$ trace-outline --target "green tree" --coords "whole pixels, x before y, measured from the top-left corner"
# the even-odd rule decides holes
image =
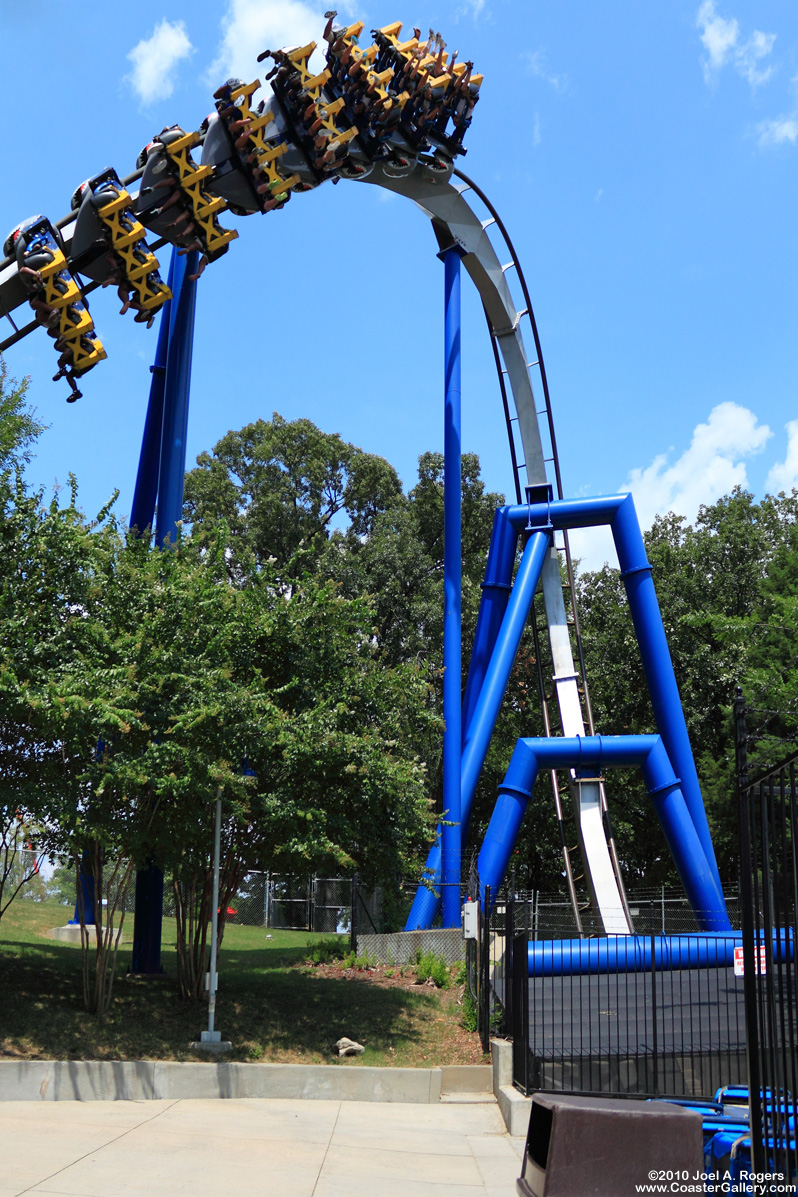
[[[796,496],[767,496],[758,504],[749,492],[739,489],[700,510],[694,525],[673,514],[656,519],[645,540],[723,879],[736,880],[737,836],[731,703],[736,683],[758,695],[775,680],[778,660],[795,662],[795,627],[786,611],[790,604],[785,588],[795,566]],[[644,732],[655,726],[619,570],[608,567],[579,577],[579,605],[596,727],[611,734]],[[609,790],[613,820],[623,859],[631,875],[655,883],[674,880],[673,868],[637,776],[612,776]],[[793,665],[782,671],[786,690],[795,693]],[[786,691],[774,700],[788,705]]]
[[[200,454],[196,467],[186,475],[185,517],[200,538],[213,531],[220,519],[226,520],[233,548],[261,564],[273,557],[282,567],[302,545],[318,548],[330,534],[337,515],[345,514],[357,535],[368,535],[375,518],[401,494],[401,485],[394,469],[383,459],[367,453],[334,434],[324,433],[306,418],[288,422],[275,412],[271,422],[259,420],[236,432],[228,432],[209,453]]]

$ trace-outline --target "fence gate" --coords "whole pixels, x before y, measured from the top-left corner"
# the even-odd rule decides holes
[[[798,802],[796,796],[797,755],[754,778],[749,777],[745,699],[738,689],[735,705],[736,742],[741,824],[741,883],[744,979],[753,1171],[782,1173],[786,1183],[794,1182],[798,1171],[796,1144],[798,1121],[798,967],[795,948],[795,922],[798,905]]]

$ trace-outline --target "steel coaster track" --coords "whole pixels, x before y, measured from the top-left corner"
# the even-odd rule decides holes
[[[537,367],[544,404],[537,414],[546,417],[557,498],[562,499],[564,495],[551,400],[542,349],[530,294],[520,260],[506,227],[497,210],[483,190],[464,172],[455,167],[452,173],[477,196],[489,213],[510,255],[510,261],[503,270],[515,268],[525,305],[522,317],[527,316],[535,347],[535,361],[528,364],[530,369]],[[581,693],[589,735],[594,735],[595,731],[574,582],[574,574],[567,531],[562,531],[563,549],[566,568],[571,617],[573,621],[573,636],[577,650],[581,680]],[[505,378],[508,372],[502,367],[497,339],[486,311],[486,317],[498,379],[507,431],[514,478],[516,499],[519,504],[523,501],[522,464],[519,465],[513,425],[517,423],[517,417],[511,415]],[[553,796],[560,834],[568,891],[579,935],[583,933],[581,910],[575,886],[570,850],[567,845],[562,809],[560,788],[556,771],[551,770]],[[632,922],[624,888],[615,839],[612,830],[605,789],[602,782],[600,791],[607,835],[613,866],[628,919]],[[538,685],[545,735],[551,736],[549,702],[542,671],[538,622],[533,618],[532,624],[537,667]]]

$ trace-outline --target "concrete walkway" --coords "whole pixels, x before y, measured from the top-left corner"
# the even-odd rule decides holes
[[[238,1197],[496,1197],[513,1197],[525,1141],[507,1135],[498,1107],[493,1101],[433,1104],[377,1104],[373,1102],[271,1099],[5,1102],[0,1105],[0,1197],[19,1197],[23,1194],[78,1197],[207,1197],[234,1194]]]

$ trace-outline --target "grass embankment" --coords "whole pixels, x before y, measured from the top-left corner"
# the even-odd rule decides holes
[[[346,1066],[385,1065],[416,1067],[483,1061],[478,1036],[462,1029],[462,985],[440,990],[415,984],[412,971],[380,968],[364,972],[329,964],[316,968],[308,966],[309,946],[321,940],[318,934],[277,931],[227,924],[220,956],[216,1025],[235,1047],[229,1060],[306,1063],[339,1063],[331,1048],[343,1034],[366,1046],[365,1055],[340,1061]],[[111,1011],[103,1017],[87,1016],[82,1005],[80,947],[50,940],[51,928],[65,923],[72,913],[58,904],[16,900],[0,922],[0,1058],[95,1059],[208,1059],[188,1046],[208,1024],[206,1006],[179,1000],[176,990],[175,920],[164,918],[162,959],[165,980],[126,980],[125,972],[130,960],[130,946],[121,945]],[[132,916],[127,916],[124,930],[132,935]]]

